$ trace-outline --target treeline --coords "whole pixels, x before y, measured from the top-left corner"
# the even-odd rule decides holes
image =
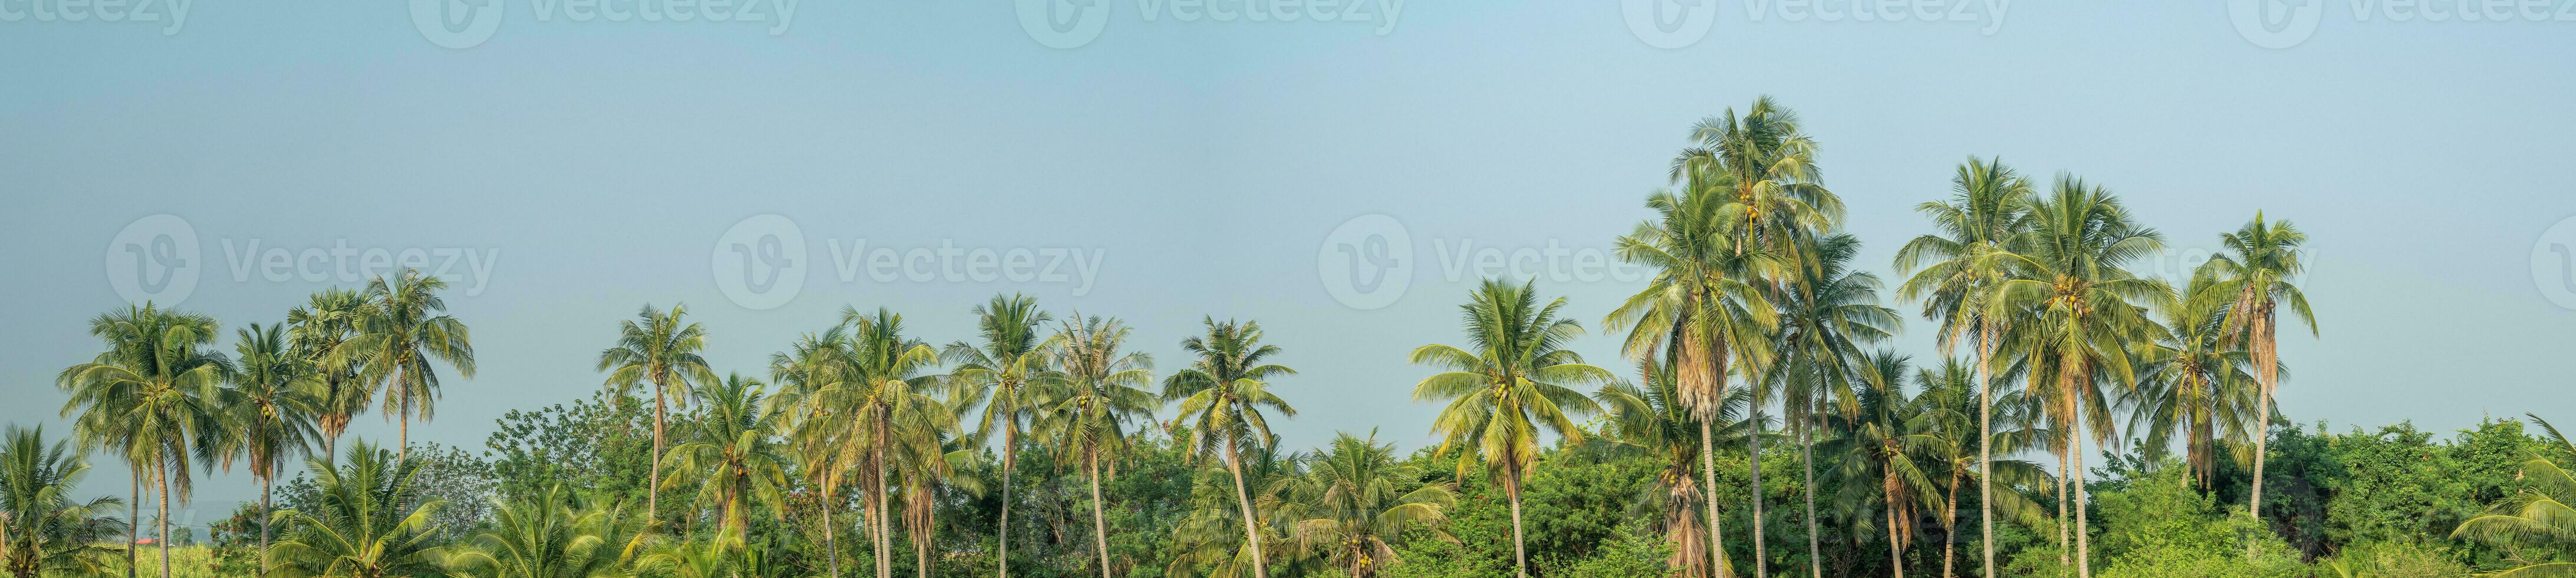
[[[2219,253],[2178,280],[2135,272],[2166,247],[2110,190],[2070,175],[2043,181],[1973,156],[1951,177],[1952,196],[1919,205],[1933,227],[1899,248],[1894,289],[1852,263],[1859,250],[1795,114],[1765,99],[1695,125],[1644,221],[1614,241],[1618,257],[1656,272],[1631,297],[1584,312],[1527,281],[1487,280],[1463,299],[1457,339],[1415,347],[1415,401],[1437,405],[1433,446],[1406,451],[1352,431],[1319,448],[1282,448],[1272,426],[1328,398],[1301,392],[1288,356],[1255,322],[1208,319],[1180,343],[1187,356],[1159,366],[1117,317],[1049,312],[1028,296],[1000,295],[973,309],[977,333],[942,344],[912,333],[893,310],[847,308],[751,368],[718,368],[701,356],[712,333],[677,306],[644,310],[602,334],[597,397],[505,416],[483,452],[339,442],[353,416],[382,411],[403,425],[431,417],[445,379],[473,376],[469,328],[444,310],[441,281],[414,273],[315,295],[280,323],[237,330],[231,355],[218,351],[215,319],[147,305],[100,316],[89,327],[105,351],[59,375],[76,445],[13,433],[0,483],[47,490],[8,503],[10,561],[30,574],[128,573],[148,564],[101,541],[126,528],[117,505],[184,503],[192,472],[247,469],[261,482],[261,502],[223,526],[221,565],[276,576],[1103,576],[1899,576],[2452,576],[2476,571],[2553,572],[2576,563],[2576,482],[2557,466],[2576,455],[2564,437],[2494,420],[2443,443],[2408,426],[2335,434],[2292,427],[2272,401],[2288,371],[2276,352],[2280,329],[2317,330],[2302,287],[2306,234],[2262,215],[2217,237]],[[136,466],[128,499],[68,500],[90,449]],[[1635,373],[1614,372],[1567,349],[1594,314]],[[1888,292],[1940,336],[1937,356],[1886,350],[1903,321]],[[299,458],[308,463],[273,509],[270,489]]]

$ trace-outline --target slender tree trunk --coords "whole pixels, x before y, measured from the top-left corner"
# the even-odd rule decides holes
[[[1902,546],[1899,529],[1898,504],[1895,492],[1890,490],[1897,484],[1891,471],[1888,479],[1883,482],[1883,498],[1886,503],[1885,514],[1891,554],[1890,560],[1894,578],[1904,578],[1904,561],[1902,557]]]
[[[271,491],[272,481],[271,476],[262,475],[261,479],[260,524],[259,576],[265,576],[269,574],[269,549],[271,541],[271,528],[270,517],[272,505],[271,498]]]
[[[1709,535],[1710,551],[1713,561],[1712,571],[1714,576],[1730,578],[1734,575],[1722,546],[1722,529],[1719,519],[1714,479],[1714,460],[1713,427],[1708,419],[1700,419],[1701,449],[1700,454],[1704,484],[1703,489],[1707,493],[1704,497],[1707,504],[1706,513],[1710,531]]]
[[[999,578],[1008,578],[1008,556],[1010,551],[1008,538],[1009,518],[1012,502],[1011,482],[1016,450],[1016,429],[1006,427],[1001,479],[1002,499],[1000,506],[996,551]]]
[[[1256,578],[1267,578],[1266,564],[1261,545],[1261,540],[1256,519],[1243,478],[1239,460],[1239,451],[1235,440],[1229,437],[1226,446],[1226,464],[1234,484],[1242,514],[1248,547],[1253,557]]]
[[[1511,480],[1507,488],[1507,492],[1511,507],[1515,547],[1515,570],[1518,578],[1528,578],[1527,564],[1522,521],[1522,510],[1517,480]],[[1509,472],[1516,478],[1518,472]]]
[[[653,445],[648,474],[648,482],[644,487],[647,498],[647,521],[657,520],[658,513],[657,486],[661,483],[660,465],[665,449],[664,425],[667,415],[667,396],[662,379],[657,370],[654,383],[655,395],[655,411],[653,425]]]
[[[874,450],[876,491],[872,499],[875,503],[878,551],[891,554],[892,513],[889,507],[889,488],[888,484],[889,466],[885,456],[885,421],[881,419],[878,426],[879,436]],[[890,555],[880,555],[877,560],[879,578],[891,578],[892,569]]]
[[[916,554],[916,568],[918,578],[930,578],[930,544],[928,532],[913,532],[910,537],[915,546]]]
[[[2257,334],[2258,380],[2258,417],[2253,475],[2248,511],[2262,531],[2269,531],[2268,522],[2263,518],[2260,508],[2265,475],[2265,465],[2268,455],[2268,442],[2277,374],[2277,352],[2271,351],[2272,339],[2268,318],[2270,311],[2268,302],[2252,325]],[[2256,553],[2258,541],[2249,539],[2247,543],[2247,555],[2249,559]]]
[[[1805,489],[1804,495],[1807,539],[1810,553],[1811,578],[1821,578],[1823,574],[1821,568],[1821,553],[1817,529],[1819,524],[1814,498],[1816,491],[1813,474],[1812,433],[1809,425],[1802,420],[1800,427],[1802,442],[1801,450]]]
[[[1992,519],[1992,494],[1991,458],[1993,386],[1994,382],[1990,360],[1993,350],[1994,328],[1990,322],[1980,325],[1978,360],[1978,373],[1981,379],[1979,416],[1980,424],[1978,445],[1979,451],[1979,497],[1982,562],[1981,578],[1992,578],[1996,576],[1994,566],[1995,550]]]
[[[127,560],[126,571],[127,578],[136,578],[139,563],[137,552],[137,545],[140,539],[139,532],[141,527],[139,510],[143,502],[141,491],[143,465],[137,462],[131,473],[131,495],[132,499],[129,503],[129,538],[126,545]]]
[[[1953,482],[1948,493],[1943,522],[1949,538],[1944,541],[1943,548],[1942,574],[1943,578],[1954,578],[1953,567],[1955,547],[1957,540],[1957,500],[1961,484],[1965,481],[1964,472],[1953,472]]]
[[[1754,548],[1754,562],[1756,578],[1767,578],[1767,557],[1765,553],[1764,516],[1764,504],[1765,496],[1761,466],[1761,439],[1766,431],[1762,421],[1762,403],[1760,386],[1748,376],[1748,387],[1752,395],[1752,406],[1750,411],[1749,458],[1749,467],[1753,490],[1751,498],[1751,531]],[[1752,370],[1748,364],[1748,374]]]
[[[2073,433],[2068,432],[2058,451],[2059,471],[2056,494],[2058,505],[2057,529],[2060,558],[2060,574],[2065,575],[2072,566],[2072,546],[2069,535],[2070,523],[2069,503],[2072,501],[2068,489],[2068,481],[2071,477],[2069,455],[2075,451],[2072,447]]]
[[[2073,506],[2077,524],[2075,535],[2078,578],[2090,578],[2089,535],[2089,524],[2087,510],[2088,497],[2084,482],[2084,463],[2081,448],[2082,417],[2078,406],[2072,420],[2076,427],[2070,440],[2073,469],[2070,476],[2075,498]]]
[[[407,460],[408,444],[408,423],[409,419],[408,400],[398,402],[398,445],[398,460]]]
[[[1110,569],[1110,560],[1106,543],[1105,516],[1099,482],[1098,456],[1094,454],[1087,458],[1095,522],[1095,540],[1102,578],[1111,578]]]
[[[821,506],[822,528],[826,544],[828,573],[830,578],[839,578],[840,574],[839,555],[835,537],[838,532],[832,520],[831,512],[838,505],[832,498],[829,492],[820,492]]]
[[[157,475],[160,495],[157,504],[159,511],[158,522],[159,534],[156,540],[156,545],[161,558],[161,578],[169,578],[172,574],[170,549],[171,536],[169,518],[169,508],[170,486],[166,470]]]

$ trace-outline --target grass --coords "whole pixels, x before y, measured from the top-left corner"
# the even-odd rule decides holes
[[[209,546],[197,545],[170,548],[171,578],[238,578],[238,573],[223,573],[216,570],[213,550]],[[156,547],[144,546],[137,550],[138,576],[158,578],[160,569],[159,551]],[[124,577],[124,557],[121,552],[115,555],[104,576]]]

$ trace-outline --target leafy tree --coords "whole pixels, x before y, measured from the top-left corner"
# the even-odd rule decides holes
[[[1254,577],[1269,577],[1251,497],[1245,486],[1240,458],[1245,445],[1258,446],[1273,438],[1264,409],[1291,417],[1297,412],[1269,389],[1269,378],[1295,373],[1286,366],[1265,362],[1281,350],[1275,346],[1261,343],[1262,331],[1258,323],[1215,322],[1212,317],[1202,320],[1207,334],[1183,339],[1181,346],[1195,358],[1191,365],[1166,377],[1161,395],[1166,403],[1178,401],[1181,419],[1191,425],[1191,445],[1199,456],[1218,454],[1231,476],[1241,512]]]
[[[995,527],[996,576],[1008,578],[1009,517],[1012,501],[1010,479],[1017,463],[1021,433],[1036,416],[1034,384],[1053,372],[1051,357],[1055,345],[1039,328],[1053,318],[1037,308],[1034,297],[1016,294],[1006,297],[996,294],[989,303],[974,308],[980,343],[953,342],[942,351],[942,358],[954,366],[950,374],[961,408],[978,408],[967,419],[974,427],[966,438],[979,447],[989,442],[995,433],[1000,433],[1001,502]]]
[[[686,424],[680,443],[669,450],[674,470],[658,484],[661,489],[678,488],[686,479],[699,487],[698,506],[719,511],[719,524],[740,533],[747,532],[754,498],[773,504],[781,501],[788,483],[785,476],[787,459],[775,442],[776,415],[764,403],[763,385],[757,380],[732,375],[722,381],[702,384],[692,396],[704,401],[705,407]]]
[[[2269,429],[2273,396],[2280,378],[2276,341],[2276,309],[2285,304],[2315,335],[2316,323],[2303,292],[2293,283],[2305,272],[2301,249],[2308,237],[2286,220],[2265,221],[2259,211],[2253,220],[2235,232],[2221,235],[2223,251],[2202,266],[2220,278],[2208,293],[2210,300],[2228,301],[2226,327],[2232,341],[2240,342],[2250,353],[2260,387],[2257,424]],[[2263,482],[2263,460],[2257,458],[2248,511],[2260,516]],[[2268,436],[2257,436],[2255,454],[2264,455]]]
[[[104,575],[116,550],[105,545],[126,523],[105,513],[122,502],[111,496],[83,501],[73,497],[89,468],[84,456],[63,439],[47,445],[41,427],[29,429],[11,426],[0,444],[0,565],[16,578],[56,575]]]
[[[1058,339],[1062,344],[1061,373],[1048,380],[1041,407],[1045,408],[1037,429],[1052,442],[1073,450],[1059,459],[1080,460],[1090,484],[1095,544],[1102,578],[1111,578],[1104,499],[1100,493],[1102,457],[1119,455],[1129,446],[1128,431],[1138,422],[1148,422],[1159,405],[1146,387],[1151,381],[1151,356],[1126,349],[1125,343],[1130,330],[1115,318],[1083,317],[1076,313],[1072,319],[1064,322]]]
[[[1331,551],[1324,555],[1353,578],[1371,578],[1387,565],[1402,562],[1393,548],[1407,529],[1421,528],[1431,539],[1456,540],[1441,528],[1456,500],[1454,490],[1444,483],[1422,483],[1420,470],[1395,459],[1393,446],[1377,444],[1373,431],[1367,439],[1344,433],[1337,435],[1328,452],[1309,458],[1310,473],[1305,481],[1315,487],[1314,503],[1305,508],[1311,516],[1297,523],[1299,538],[1308,543],[1328,544]]]
[[[403,458],[361,441],[348,448],[348,465],[337,467],[329,457],[307,460],[315,491],[309,510],[290,509],[277,512],[273,517],[286,525],[285,539],[270,546],[271,572],[289,578],[320,577],[386,578],[434,573],[442,570],[449,551],[438,541],[439,527],[433,515],[446,503],[421,497],[416,480],[423,463]]]
[[[1979,471],[1991,471],[1994,397],[1997,387],[1992,364],[2003,325],[2011,321],[2007,315],[1991,314],[1983,306],[2002,277],[1989,255],[2002,251],[2002,243],[2027,227],[2027,201],[2034,191],[2028,180],[1996,158],[1990,162],[1972,156],[1957,169],[1951,181],[1951,197],[1946,201],[1924,202],[1916,210],[1932,219],[1939,233],[1918,236],[1899,249],[1894,262],[1899,270],[1914,272],[1897,288],[1900,299],[1924,301],[1923,317],[1940,322],[1937,339],[1946,357],[1963,338],[1973,347],[1980,381],[1979,418]],[[1979,490],[1982,576],[1995,576],[1996,552],[1989,484],[1981,482]]]
[[[1499,280],[1486,280],[1462,308],[1470,349],[1434,344],[1415,349],[1410,360],[1448,370],[1423,379],[1413,391],[1416,401],[1448,401],[1433,425],[1432,434],[1443,439],[1439,454],[1456,456],[1456,468],[1463,472],[1480,459],[1503,489],[1512,506],[1516,573],[1526,578],[1528,566],[1521,524],[1521,481],[1538,458],[1540,436],[1548,433],[1579,441],[1582,431],[1571,416],[1595,413],[1599,406],[1569,386],[1610,382],[1608,371],[1582,362],[1580,355],[1563,347],[1582,331],[1578,323],[1557,316],[1566,301],[1560,298],[1539,305],[1532,283],[1516,287]]]
[[[323,384],[314,421],[320,435],[321,455],[334,455],[338,439],[343,435],[356,415],[364,413],[373,400],[354,362],[358,357],[343,352],[342,348],[360,333],[362,323],[371,315],[374,304],[358,291],[334,288],[311,294],[306,304],[290,309],[287,319],[288,331],[297,355],[303,356]]]
[[[679,391],[681,404],[685,406],[694,390],[692,384],[718,384],[715,375],[700,355],[706,344],[706,333],[700,324],[683,321],[686,305],[675,305],[665,313],[646,304],[634,320],[621,321],[616,345],[601,352],[597,370],[610,373],[605,384],[615,391],[616,399],[625,399],[628,389],[648,382],[654,390],[653,443],[648,479],[658,485],[662,479],[660,464],[667,451],[665,432],[673,390]],[[646,492],[646,517],[651,520],[659,511],[655,492]]]
[[[358,326],[361,332],[333,351],[325,366],[355,365],[364,379],[380,385],[386,414],[399,422],[398,453],[408,453],[408,424],[413,418],[430,419],[434,414],[434,401],[440,393],[441,382],[433,362],[444,362],[460,376],[471,379],[476,371],[469,327],[460,320],[446,313],[447,305],[437,293],[449,287],[443,278],[431,277],[413,268],[393,277],[378,276],[367,285],[366,293],[369,304]]]
[[[283,325],[261,326],[254,324],[238,332],[237,358],[239,371],[233,372],[212,404],[219,409],[223,432],[217,439],[215,453],[228,470],[234,458],[243,459],[260,486],[258,551],[266,552],[272,536],[269,518],[272,484],[284,472],[286,460],[298,457],[310,450],[310,440],[320,436],[313,423],[323,407],[326,386],[317,367],[287,344]]]
[[[587,497],[560,483],[546,489],[528,500],[511,502],[496,501],[495,525],[475,535],[470,548],[461,549],[446,564],[463,575],[481,578],[620,578],[634,575],[636,562],[644,556],[649,533],[649,518],[638,516],[624,503]]]
[[[94,317],[89,331],[109,346],[92,361],[67,368],[58,377],[58,384],[72,395],[62,411],[66,417],[77,415],[74,434],[88,445],[105,445],[124,455],[133,466],[138,503],[142,481],[147,477],[158,483],[159,535],[169,536],[169,499],[187,499],[191,487],[190,458],[211,451],[214,438],[223,430],[213,398],[220,383],[234,370],[228,357],[203,349],[217,338],[217,322],[211,317],[148,305]],[[169,540],[158,540],[163,578],[171,575]],[[135,568],[129,545],[129,573]]]

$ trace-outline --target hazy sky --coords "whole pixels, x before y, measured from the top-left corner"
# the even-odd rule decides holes
[[[934,343],[970,337],[967,309],[997,292],[1031,292],[1051,311],[1123,316],[1166,370],[1186,362],[1176,344],[1206,315],[1259,319],[1299,373],[1276,384],[1303,412],[1277,424],[1288,445],[1310,447],[1339,429],[1420,445],[1433,407],[1409,401],[1411,347],[1460,341],[1455,309],[1481,272],[1537,277],[1587,327],[1638,285],[1634,273],[1599,266],[1612,238],[1638,223],[1689,123],[1769,93],[1804,116],[1869,268],[1887,276],[1892,248],[1927,228],[1913,205],[1945,195],[1949,172],[1967,155],[1997,156],[2036,176],[2068,171],[2116,190],[2178,250],[2141,269],[2175,276],[2256,211],[2294,220],[2314,237],[2312,296],[2324,336],[2285,331],[2283,411],[2298,421],[2459,429],[2487,415],[2572,415],[2562,361],[2576,316],[2560,244],[2576,245],[2576,225],[2543,233],[2576,210],[2563,170],[2576,146],[2576,25],[2548,6],[2312,0],[2302,12],[2244,2],[1791,2],[1323,2],[1108,0],[1094,6],[986,1],[503,0],[498,12],[450,3],[151,0],[137,13],[76,0],[0,0],[0,246],[7,246],[0,312],[0,420],[61,430],[55,372],[98,351],[82,322],[147,294],[239,324],[276,322],[307,295],[413,253],[454,280],[453,313],[472,325],[481,374],[449,379],[434,422],[412,428],[417,439],[478,449],[501,413],[576,399],[599,388],[595,357],[640,305],[685,302],[710,331],[717,370],[759,374],[766,354],[833,322],[842,306],[891,307]],[[255,491],[244,474],[201,477],[197,524]],[[102,458],[89,485],[122,494],[125,468]],[[1611,340],[1594,336],[1580,350],[1626,374]],[[1919,323],[1894,346],[1928,360],[1936,355]],[[708,4],[761,15],[761,22],[707,22]],[[354,434],[389,439],[394,428],[369,415]],[[2230,9],[2288,19],[2240,28]]]

